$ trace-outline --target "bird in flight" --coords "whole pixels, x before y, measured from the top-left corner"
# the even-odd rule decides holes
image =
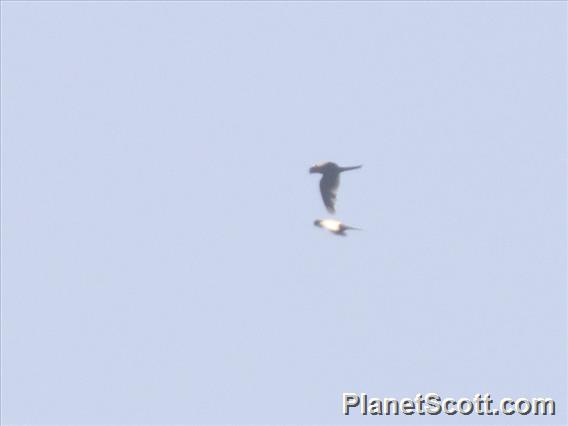
[[[323,175],[320,181],[320,190],[324,204],[330,213],[335,213],[335,204],[337,191],[340,181],[339,176],[341,172],[362,168],[362,165],[347,167],[342,167],[332,162],[325,162],[312,166],[309,170],[310,173],[319,173]]]
[[[337,235],[342,236],[346,236],[345,230],[360,230],[360,228],[351,227],[344,224],[337,220],[333,219],[318,219],[314,221],[314,225],[325,229]]]

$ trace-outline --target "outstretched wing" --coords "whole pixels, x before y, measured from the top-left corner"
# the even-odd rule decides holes
[[[331,213],[335,213],[335,206],[337,190],[339,185],[339,173],[324,173],[320,181],[320,189],[323,201],[327,209]]]

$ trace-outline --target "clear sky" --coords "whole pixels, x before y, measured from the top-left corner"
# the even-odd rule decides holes
[[[566,2],[356,2],[230,2],[1,2],[2,163],[2,422],[6,424],[211,424],[216,423],[327,424],[491,424],[566,423],[567,294],[566,289]],[[364,392],[377,397],[409,397],[429,391],[456,398],[489,392],[494,398],[550,396],[560,404],[557,417],[431,417],[367,418],[341,415],[341,392]],[[314,219],[328,217],[309,166],[325,159],[345,165],[365,164],[363,169],[345,174],[338,195],[337,218],[365,230],[342,239],[313,226]]]

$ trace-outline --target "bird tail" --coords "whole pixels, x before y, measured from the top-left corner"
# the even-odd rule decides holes
[[[347,230],[354,230],[363,231],[363,229],[355,227],[351,227],[351,226],[344,225],[344,229]]]
[[[363,166],[361,165],[356,165],[358,166],[344,167],[340,167],[340,172],[342,172],[352,170],[359,169]]]

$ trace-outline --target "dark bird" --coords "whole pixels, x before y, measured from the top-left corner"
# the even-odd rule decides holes
[[[340,181],[339,176],[341,172],[362,168],[362,165],[347,167],[341,167],[332,162],[324,162],[313,166],[309,169],[310,173],[321,173],[322,177],[320,181],[320,190],[324,204],[330,213],[335,213],[335,204],[337,191]]]
[[[318,219],[314,221],[314,225],[325,229],[337,235],[342,236],[346,236],[345,230],[360,230],[360,228],[351,227],[344,224],[337,220],[333,219]]]

